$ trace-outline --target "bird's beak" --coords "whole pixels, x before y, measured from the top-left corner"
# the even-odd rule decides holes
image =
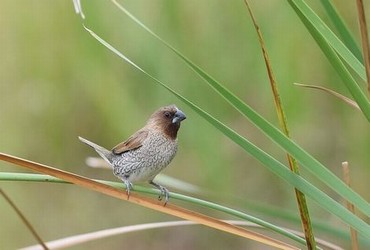
[[[173,119],[172,118],[172,123],[179,123],[183,120],[186,119],[186,116],[181,110],[177,109],[177,110]]]

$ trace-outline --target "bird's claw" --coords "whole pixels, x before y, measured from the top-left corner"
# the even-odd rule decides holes
[[[165,207],[169,200],[169,193],[168,189],[158,184],[153,182],[152,180],[150,183],[151,184],[156,187],[156,188],[160,190],[160,194],[158,198],[159,201],[160,199],[160,202],[163,198],[164,196],[165,200],[164,205]]]
[[[164,196],[165,198],[165,204],[163,205],[166,205],[169,200],[169,193],[168,189],[162,186],[160,186],[160,190],[161,192],[158,198],[159,201],[160,199],[160,202],[163,198]]]
[[[132,183],[127,180],[123,180],[124,183],[126,187],[127,199],[128,201],[129,199],[130,195],[130,191],[134,188],[133,187]]]

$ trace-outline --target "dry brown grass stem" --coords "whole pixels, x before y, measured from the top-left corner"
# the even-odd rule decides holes
[[[53,176],[82,187],[120,199],[162,212],[168,214],[181,218],[199,223],[209,227],[246,238],[271,246],[281,249],[297,249],[296,247],[260,234],[230,224],[212,217],[190,210],[171,204],[164,206],[162,202],[152,199],[146,197],[142,197],[134,193],[130,194],[129,201],[125,190],[117,189],[110,186],[79,175],[68,172],[45,165],[27,160],[16,157],[8,154],[0,153],[0,160],[15,164],[37,172]]]
[[[343,162],[342,164],[343,178],[345,183],[350,187],[351,185],[349,169],[349,165],[348,162]],[[350,230],[351,236],[351,240],[352,250],[359,250],[359,246],[358,242],[357,231],[351,227]],[[346,200],[346,205],[349,211],[351,211],[354,215],[355,213],[355,208],[353,204],[347,201]]]

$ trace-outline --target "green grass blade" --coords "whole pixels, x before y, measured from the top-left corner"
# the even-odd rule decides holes
[[[302,192],[318,203],[322,207],[338,217],[361,233],[370,237],[370,226],[356,216],[351,213],[345,208],[334,200],[301,177],[291,172],[287,167],[253,144],[230,128],[225,125],[184,97],[138,66],[92,31],[85,27],[88,32],[103,45],[130,64],[135,68],[149,77],[158,84],[166,89],[190,107],[208,122],[258,160],[271,171]],[[343,182],[324,167],[317,169],[322,173],[329,173],[340,182],[332,182],[339,187],[340,191],[350,198],[351,202],[359,205],[358,208],[365,208],[364,211],[368,213],[369,207],[365,200],[346,186],[345,184],[343,189],[339,184]],[[250,112],[252,116],[254,116],[265,123],[261,123],[263,127],[268,126],[267,129],[270,133],[282,136],[284,142],[288,143],[288,146],[294,145],[300,149],[297,145],[284,136],[284,135],[246,105],[246,111]],[[313,160],[315,165],[317,161],[306,153],[301,149],[304,154],[304,159]],[[235,96],[228,92],[230,96],[239,100]],[[299,154],[297,159],[302,158]],[[306,165],[312,168],[314,166]]]
[[[330,45],[359,76],[366,82],[366,77],[364,65],[361,63],[343,43],[329,28],[309,6],[302,0],[287,0],[294,8],[299,10],[311,24]]]
[[[288,0],[292,7],[295,11],[318,44],[328,59],[343,81],[349,91],[359,106],[366,118],[370,123],[370,103],[365,94],[358,85],[342,61],[337,54],[334,49],[325,37],[323,33],[320,29],[321,26],[317,27],[317,24],[313,22],[312,11],[307,5],[301,4],[307,8],[300,8],[293,2],[301,2],[296,0]]]
[[[344,43],[356,57],[360,62],[363,62],[362,53],[353,36],[345,24],[343,20],[340,16],[338,12],[335,7],[330,0],[321,0],[321,3],[326,11],[327,14],[333,24],[338,32],[339,35]]]
[[[230,215],[249,221],[268,229],[277,233],[285,236],[301,244],[302,245],[306,245],[305,240],[302,238],[294,234],[275,225],[250,215],[240,211],[227,207],[211,202],[188,196],[172,192],[170,193],[171,199],[176,199],[188,202],[208,208],[223,212]],[[62,183],[68,184],[70,183],[60,179],[52,176],[40,174],[12,173],[0,172],[0,181],[14,181],[35,182],[39,182]],[[151,194],[160,195],[160,191],[155,189],[135,185],[133,190],[138,192]],[[118,188],[125,188],[124,184],[121,182],[104,181],[100,180],[96,180],[96,181]]]
[[[277,115],[281,129],[286,136],[290,138],[287,120],[280,96],[277,83],[272,67],[261,30],[259,28],[257,21],[249,4],[247,0],[244,1],[255,28],[257,34],[259,39],[260,46],[262,50],[262,54],[264,59],[267,73],[269,77],[270,85],[272,92]],[[308,249],[316,249],[317,244],[314,235],[310,216],[305,195],[297,189],[294,189],[295,194],[297,202],[298,208],[301,218],[301,222],[305,237]],[[290,170],[298,175],[300,175],[298,163],[291,155],[287,154],[288,163],[289,163]]]
[[[285,211],[278,207],[271,207],[271,205],[261,204],[254,202],[247,202],[247,207],[253,211],[266,214],[273,218],[278,217],[285,220],[285,221],[299,225],[300,218],[294,215],[293,211]],[[63,183],[68,183],[68,182],[52,176],[40,174],[18,173],[14,173],[0,172],[0,181],[8,181],[31,182]],[[350,240],[348,232],[337,228],[333,228],[322,222],[314,222],[313,223],[315,227],[323,233],[332,236],[339,240],[345,238],[346,240]],[[280,232],[273,230],[276,228],[269,228],[270,223],[239,211],[236,213],[230,213],[226,208],[223,212],[254,223],[262,226],[278,233]],[[140,192],[159,195],[158,190],[143,187],[135,185],[134,190]],[[191,197],[171,192],[171,197],[179,200],[193,202],[193,200],[186,199]],[[109,181],[97,180],[97,181],[119,188],[124,188],[122,183]],[[205,201],[205,204],[198,204],[200,205],[217,210],[220,205],[210,202]],[[366,246],[370,246],[370,241],[367,237],[360,242]],[[304,243],[301,238],[297,237],[295,241]],[[280,228],[276,224],[275,227]]]
[[[69,183],[68,182],[52,176],[40,174],[18,173],[14,173],[0,172],[0,181],[8,181],[31,182],[65,183]],[[291,211],[287,211],[281,210],[277,207],[271,207],[271,205],[259,205],[254,202],[247,203],[248,208],[257,211],[263,211],[264,214],[267,214],[271,217],[278,217],[298,225],[300,219]],[[314,226],[321,231],[326,234],[331,235],[337,239],[342,238],[350,239],[348,233],[340,230],[337,228],[330,228],[325,224],[321,222],[314,222]],[[278,233],[280,232],[273,230],[276,228],[270,228],[269,223],[265,221],[243,213],[230,213],[226,209],[224,212],[242,219],[255,223]],[[135,191],[143,192],[152,194],[159,195],[156,190],[138,186],[134,186]],[[188,201],[187,196],[171,192],[171,197],[177,199],[184,201]],[[114,186],[114,187],[123,188],[122,184],[117,182],[104,181],[96,180],[103,183]],[[361,242],[363,244],[370,246],[370,240]],[[216,210],[218,209],[217,206],[212,205],[211,207],[204,205],[206,207],[212,208]],[[303,241],[300,238],[296,241]]]
[[[257,215],[264,215],[264,219],[268,218],[278,218],[282,220],[286,223],[290,223],[299,227],[301,222],[300,216],[296,214],[296,212],[289,209],[284,209],[278,206],[274,206],[270,204],[260,203],[254,200],[250,201],[248,200],[240,201],[240,202],[244,203],[248,210],[255,213]],[[335,224],[328,224],[331,222],[321,219],[317,221],[314,217],[312,220],[313,226],[315,229],[316,235],[324,236],[329,238],[334,242],[342,241],[346,241],[350,242],[351,238],[350,233],[347,227],[339,227]],[[370,248],[370,238],[361,237],[360,242],[363,247]]]
[[[296,159],[300,164],[314,175],[320,180],[353,204],[367,215],[370,216],[370,204],[350,188],[340,179],[317,160],[306,152],[298,145],[287,137],[245,103],[201,69],[153,32],[119,4],[113,1],[119,8],[133,20],[178,55],[191,68],[204,79],[206,83],[210,86],[239,111],[276,143],[280,146]],[[370,120],[370,111],[368,115]]]

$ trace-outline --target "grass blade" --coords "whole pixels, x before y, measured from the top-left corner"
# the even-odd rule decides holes
[[[202,206],[206,208],[211,209],[225,213],[248,221],[282,235],[295,241],[305,246],[305,240],[277,226],[255,217],[237,210],[227,207],[211,202],[188,196],[172,192],[170,194],[171,199],[175,199],[183,201]],[[46,175],[35,174],[15,173],[0,173],[0,180],[7,181],[15,181],[59,183],[63,183],[70,184],[70,182],[67,182],[61,179]],[[158,190],[135,185],[133,191],[144,193],[152,194],[157,196],[161,193]],[[124,184],[120,182],[114,182],[108,181],[96,180],[97,182],[105,184],[113,187],[122,189],[124,188]]]
[[[165,206],[159,201],[139,196],[135,194],[130,194],[130,199],[127,199],[128,197],[126,193],[123,189],[117,189],[105,184],[68,172],[64,171],[41,164],[33,162],[23,159],[2,153],[0,153],[0,160],[15,164],[15,165],[24,167],[32,170],[38,172],[53,176],[82,187],[120,199],[124,200],[155,210],[181,218],[199,223],[207,226],[213,228],[239,236],[257,241],[267,245],[283,249],[297,249],[287,244],[253,232],[229,224],[203,214],[202,214],[176,206],[172,204],[168,204]]]
[[[293,83],[297,86],[308,88],[317,89],[324,91],[334,96],[351,106],[357,109],[357,110],[361,110],[360,109],[356,102],[355,102],[351,99],[332,90],[321,86],[311,85],[307,85],[305,84]]]
[[[272,68],[262,35],[262,34],[258,26],[252,11],[249,5],[247,0],[244,0],[245,3],[257,33],[262,51],[267,71],[269,78],[270,84],[273,94],[277,114],[280,126],[287,137],[290,138],[286,117],[281,100],[278,89],[277,84]],[[295,189],[295,194],[300,215],[301,218],[301,222],[305,237],[307,246],[309,250],[316,248],[316,244],[315,239],[313,232],[311,221],[308,209],[305,195],[297,189]],[[296,161],[291,155],[287,154],[288,163],[289,163],[290,170],[300,176],[299,167]]]
[[[331,0],[322,0],[320,1],[327,13],[329,18],[330,18],[332,23],[335,27],[338,32],[339,35],[344,43],[356,57],[361,63],[362,61],[362,55],[358,45],[357,44],[351,33],[348,29],[343,20],[340,16],[338,12],[335,7],[332,3]]]
[[[178,51],[162,39],[137,19],[122,6],[113,0],[113,3],[117,6],[134,21],[160,41],[175,53],[191,68],[200,76],[204,79],[206,83],[210,86],[242,114],[246,117],[257,127],[262,131],[277,144],[280,146],[296,159],[301,165],[329,187],[349,201],[356,205],[357,208],[362,211],[368,216],[370,216],[370,204],[350,188],[348,188],[342,180],[335,175],[322,164],[305,151],[298,145],[287,137],[281,132],[230,91],[225,87],[219,83],[200,68],[193,63]],[[148,76],[170,91],[186,103],[189,102],[185,98],[177,94],[177,93],[149,74],[145,72]],[[92,35],[119,56],[124,59],[127,58],[119,52],[110,45],[100,38],[90,32]],[[362,96],[362,104],[368,112],[365,112],[369,115],[367,117],[370,121],[370,105],[366,102],[366,97]],[[193,103],[188,104],[201,115],[204,111],[196,107],[195,109]],[[142,72],[143,70],[137,66],[134,66]],[[130,59],[128,62],[133,65]],[[362,94],[361,89],[359,95]]]
[[[23,214],[21,211],[10,198],[3,190],[3,189],[0,188],[0,193],[4,198],[17,214],[21,219],[22,221],[26,226],[35,238],[39,243],[41,247],[41,249],[48,249],[44,242],[36,231],[32,225]]]
[[[350,186],[351,185],[349,169],[349,165],[348,162],[342,162],[342,164],[343,178],[348,186]],[[351,227],[350,229],[351,237],[351,242],[352,250],[359,250],[359,246],[357,234],[357,231],[355,230]],[[352,204],[347,201],[346,204],[348,210],[355,214],[355,208]]]
[[[359,21],[361,33],[361,38],[363,55],[365,63],[366,75],[367,76],[368,92],[370,95],[370,59],[369,44],[369,40],[367,28],[366,20],[363,2],[362,0],[356,0],[358,12]]]
[[[292,7],[295,11],[303,23],[309,31],[334,68],[353,97],[361,109],[367,120],[370,122],[370,103],[366,96],[354,79],[342,61],[339,57],[338,54],[345,60],[347,64],[353,66],[355,60],[345,57],[342,47],[346,47],[342,43],[337,42],[333,45],[333,41],[329,39],[334,35],[325,25],[326,29],[323,28],[324,24],[319,18],[303,1],[299,0],[288,0]],[[363,73],[365,82],[367,77]],[[346,51],[349,52],[348,48]],[[365,72],[363,67],[363,72]]]
[[[345,222],[355,228],[360,232],[370,237],[370,226],[347,210],[328,196],[301,177],[291,172],[288,168],[278,161],[240,135],[188,100],[154,77],[138,66],[92,31],[85,27],[86,30],[103,45],[130,64],[160,85],[169,91],[186,104],[207,121],[225,135],[258,160],[271,171],[313,199],[321,206],[340,218]],[[337,193],[343,193],[344,197],[360,207],[366,212],[370,214],[370,208],[367,202],[359,195],[345,185],[342,181],[323,166],[316,160],[283,134],[250,108],[244,104],[235,96],[230,92],[224,92],[235,100],[246,106],[238,105],[234,106],[239,110],[247,112],[256,119],[250,119],[261,122],[261,128],[269,132],[274,136],[279,136],[283,139],[277,141],[283,141],[278,145],[286,146],[295,158],[301,159],[307,168],[324,181],[327,176],[333,179],[325,180],[329,183],[331,183],[338,188]],[[295,147],[299,151],[291,150],[291,147]],[[312,170],[316,168],[319,174]],[[203,72],[205,77],[209,76],[202,71],[199,72]],[[216,85],[223,89],[225,88],[220,85]]]
[[[294,9],[298,9],[305,17],[310,23],[325,40],[346,62],[365,82],[366,80],[365,68],[362,63],[352,53],[334,33],[327,26],[311,8],[302,0],[288,0],[289,3]]]
[[[185,226],[200,225],[191,221],[167,221],[165,222],[161,222],[141,224],[127,226],[115,228],[111,228],[103,230],[77,235],[72,236],[48,242],[47,241],[47,245],[52,249],[69,247],[86,242],[90,242],[90,241],[128,233],[145,230],[164,228],[169,227]],[[255,227],[259,228],[259,226],[250,222],[229,220],[223,220],[224,222],[235,225],[242,226],[251,227]],[[324,240],[318,239],[318,243],[320,243],[326,249],[341,250],[340,247]],[[23,248],[20,250],[37,250],[41,249],[39,245],[30,246],[30,247]],[[292,230],[289,230],[297,234],[299,233]]]

